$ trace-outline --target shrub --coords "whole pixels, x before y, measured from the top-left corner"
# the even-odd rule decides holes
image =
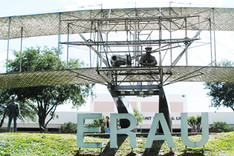
[[[229,126],[226,122],[214,122],[211,126],[211,130],[215,132],[229,132],[234,130],[234,129]]]
[[[134,116],[135,116],[137,120],[137,124],[138,126],[140,122],[141,123],[144,119],[144,116],[136,109],[134,109]]]
[[[107,126],[106,123],[107,121],[105,117],[104,118],[104,115],[102,119],[95,119],[93,122],[93,123],[87,125],[87,127],[101,127],[101,132],[104,133],[105,133],[106,127]]]
[[[190,116],[188,119],[188,125],[194,130],[192,131],[199,132],[201,131],[201,116],[199,115],[195,117],[194,116]]]
[[[61,125],[60,129],[61,133],[76,133],[77,131],[77,124],[75,123],[70,122],[66,123],[63,123],[65,124]]]

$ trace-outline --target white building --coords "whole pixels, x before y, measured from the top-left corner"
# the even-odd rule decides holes
[[[143,122],[138,125],[138,129],[150,129],[152,121],[155,113],[158,113],[158,100],[159,102],[158,96],[146,97],[137,97],[126,97],[133,109],[136,108],[142,115],[143,113],[144,118]],[[167,95],[167,99],[170,109],[170,114],[172,121],[172,129],[175,131],[180,130],[181,121],[180,118],[180,113],[187,112],[187,99],[186,95],[176,94],[172,95]],[[111,113],[118,113],[114,103],[113,99],[110,94],[98,94],[94,100],[94,101],[90,103],[90,110],[86,113],[101,113],[105,116]],[[71,122],[76,123],[77,121],[77,115],[78,111],[57,111],[55,116],[59,117],[51,120],[47,127],[50,130],[56,130],[63,124],[67,122]],[[221,112],[217,113],[213,112],[209,112],[209,124],[212,124],[217,121],[224,122],[234,127],[234,112]],[[28,121],[23,122],[18,119],[18,128],[19,130],[38,129],[38,124],[36,119],[36,122]],[[202,115],[198,112],[190,113],[189,111],[188,116],[192,116]],[[5,119],[4,123],[2,128],[6,128],[7,126],[8,119]]]
[[[158,96],[140,97],[132,96],[128,96],[130,97],[126,97],[130,104],[133,109],[137,109],[143,115],[145,119],[143,121],[138,127],[139,128],[146,129],[150,129],[154,114],[159,112],[159,98]],[[177,116],[182,112],[187,112],[187,102],[186,95],[182,95],[176,94],[178,95],[168,95],[167,98],[170,109],[172,120],[172,128],[180,128],[180,118]],[[108,94],[99,94],[91,106],[91,112],[96,113],[101,113],[104,115],[108,115],[108,117],[110,113],[117,113],[117,110],[114,103],[113,98]]]

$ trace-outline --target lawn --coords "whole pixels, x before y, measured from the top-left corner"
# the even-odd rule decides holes
[[[63,155],[67,156],[72,155],[78,155],[78,150],[79,150],[76,146],[76,134],[51,134],[29,133],[0,133],[0,155],[36,155]],[[176,145],[173,149],[173,153],[170,152],[170,148],[167,146],[166,142],[156,142],[151,150],[144,149],[146,138],[144,137],[137,137],[137,144],[138,148],[134,149],[132,153],[130,147],[129,138],[122,137],[118,139],[120,147],[116,150],[109,148],[109,138],[85,137],[85,141],[90,142],[103,142],[103,149],[101,154],[99,149],[81,149],[80,155],[129,155],[171,155],[202,155],[202,148],[189,148],[186,154],[184,152],[185,147],[181,140],[182,138],[174,136],[173,139]],[[209,156],[218,155],[234,155],[234,132],[227,133],[210,134],[208,143],[206,144],[205,149],[204,155],[211,155]],[[201,136],[197,135],[193,136],[189,136],[192,141],[199,140]]]

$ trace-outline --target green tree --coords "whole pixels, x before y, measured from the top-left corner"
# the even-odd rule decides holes
[[[205,84],[205,88],[210,90],[208,93],[208,95],[212,97],[211,106],[214,107],[218,108],[222,106],[230,108],[234,111],[234,83],[232,82],[208,82],[206,83]],[[224,61],[220,63],[220,66],[232,66],[233,68],[234,62],[228,61]],[[234,78],[234,75],[232,72],[233,76]]]
[[[63,123],[65,124],[61,125],[60,129],[61,133],[76,133],[77,131],[77,123],[67,122],[68,123]]]
[[[103,116],[102,115],[102,119],[97,119],[93,120],[93,123],[88,124],[87,127],[101,127],[101,133],[105,133],[105,131],[107,127],[107,119]]]
[[[211,130],[214,132],[229,132],[234,130],[234,128],[230,127],[226,122],[214,122],[211,126]]]
[[[36,105],[36,112],[38,117],[38,121],[41,132],[45,130],[48,124],[55,116],[55,112],[58,105],[61,105],[68,101],[72,103],[74,107],[78,107],[86,102],[84,101],[88,96],[93,94],[92,89],[93,85],[78,85],[67,85],[45,86],[32,87],[20,88],[8,89],[7,91],[9,95],[17,95],[17,100],[23,103],[28,100]],[[33,48],[29,48],[22,53],[22,72],[42,71],[42,70],[46,71],[51,70],[61,70],[66,68],[66,64],[57,58],[59,51],[56,49],[51,49],[45,48],[41,50],[40,48],[35,49]],[[19,70],[20,55],[19,52],[14,52],[16,59],[9,61],[9,66],[10,72],[18,72]],[[78,60],[72,59],[69,63],[68,68],[71,69],[82,67],[83,64]]]
[[[138,126],[140,122],[141,123],[144,119],[143,115],[135,108],[134,109],[134,115],[137,120],[137,124]]]
[[[194,130],[192,131],[199,132],[201,131],[201,116],[199,115],[195,117],[194,116],[190,116],[188,119],[188,125]]]

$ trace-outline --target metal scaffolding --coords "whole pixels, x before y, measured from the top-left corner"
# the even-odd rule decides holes
[[[58,50],[62,49],[59,45],[63,44],[67,45],[67,67],[68,69],[69,46],[84,46],[89,48],[90,58],[90,68],[55,71],[41,71],[29,73],[12,73],[0,74],[0,89],[9,88],[41,86],[49,86],[61,84],[82,84],[99,83],[107,85],[110,92],[116,102],[119,113],[129,112],[130,108],[128,109],[121,96],[146,96],[159,95],[159,111],[163,112],[170,126],[168,105],[164,91],[163,86],[182,81],[196,82],[205,81],[229,81],[233,82],[234,70],[232,67],[217,67],[215,31],[234,31],[234,13],[233,9],[221,8],[146,8],[108,9],[77,11],[21,16],[8,17],[0,18],[0,40],[7,40],[7,64],[9,52],[10,39],[21,38],[21,54],[23,37],[49,36],[58,35]],[[189,66],[189,47],[199,39],[202,31],[209,31],[210,37],[210,65],[206,66]],[[139,62],[140,58],[148,46],[153,47],[152,54],[158,61],[158,66],[152,67],[142,67]],[[111,63],[113,54],[124,63],[116,67]],[[94,67],[92,64],[91,55],[96,55],[97,60]],[[185,58],[183,66],[179,66],[178,62]],[[71,40],[71,35],[75,35],[79,38],[76,40]],[[169,64],[165,65],[165,60],[166,56],[170,60]],[[66,35],[66,40],[63,41],[61,35]],[[180,53],[174,53],[176,49]],[[21,60],[19,70],[21,72]],[[169,50],[169,56],[166,54]],[[121,126],[126,128],[126,125]]]

